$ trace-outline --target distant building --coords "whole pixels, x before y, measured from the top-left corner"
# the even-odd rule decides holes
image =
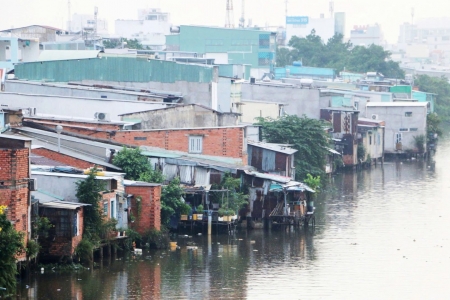
[[[58,35],[64,32],[63,30],[54,27],[38,25],[32,25],[28,26],[16,28],[13,28],[4,30],[0,30],[0,36],[7,37],[13,37],[26,40],[34,40],[38,39],[39,42],[51,42],[56,41]]]
[[[166,37],[167,51],[179,51],[194,52],[198,57],[209,58],[214,58],[216,64],[246,64],[251,65],[251,73],[252,77],[259,78],[270,71],[274,64],[276,59],[275,55],[276,51],[276,32],[264,31],[252,28],[228,28],[199,26],[183,25],[178,27],[174,32]]]
[[[152,8],[150,9],[144,9],[138,10],[138,20],[122,20],[120,19],[115,21],[115,33],[117,36],[129,39],[136,39],[140,41],[142,45],[147,46],[153,50],[164,50],[166,41],[166,35],[170,34],[170,17],[169,13],[162,12],[160,9]]]
[[[438,64],[449,64],[450,60],[449,56],[450,50],[450,17],[445,17],[443,18],[429,18],[416,20],[414,24],[406,23],[400,25],[400,32],[398,42],[411,53],[406,56],[413,58],[431,58],[430,56],[433,52],[433,63]],[[427,47],[429,52],[428,53],[423,49],[423,45]],[[411,49],[417,49],[414,51]]]
[[[367,103],[367,109],[365,117],[374,120],[386,120],[385,135],[385,146],[384,144],[385,153],[396,154],[411,152],[417,152],[418,150],[416,146],[415,137],[422,136],[420,135],[426,136],[426,128],[427,110],[428,103],[400,101],[388,103],[382,102],[373,102]]]
[[[97,33],[101,35],[108,35],[108,23],[106,19],[99,19],[98,17],[95,22],[95,18],[93,14],[73,14],[71,19],[68,23],[67,29],[68,28],[70,33],[75,32],[82,32],[86,28],[94,28],[96,24]],[[97,24],[94,23],[97,22]]]
[[[381,28],[379,24],[374,25],[360,26],[356,26],[351,30],[350,35],[350,42],[355,46],[365,46],[367,47],[373,44],[380,46],[384,46],[385,42],[383,34]]]
[[[312,30],[315,30],[315,34],[321,37],[323,42],[325,43],[332,37],[337,33],[344,35],[345,31],[345,13],[341,12],[334,13],[334,17],[330,17],[326,18],[323,14],[318,18],[311,18],[307,16],[288,16],[286,19],[286,44],[288,44],[290,40],[294,35],[300,38],[304,38],[311,33]]]

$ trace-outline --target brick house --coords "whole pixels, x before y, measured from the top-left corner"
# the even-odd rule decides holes
[[[148,183],[135,181],[125,180],[124,182],[125,188],[125,192],[127,193],[130,200],[131,215],[135,218],[132,221],[131,226],[134,230],[141,234],[153,229],[160,230],[161,222],[160,216],[161,206],[161,194],[162,188],[161,184]]]
[[[26,244],[30,236],[30,185],[30,168],[29,157],[31,145],[31,139],[22,137],[0,135],[0,205],[7,206],[7,218],[13,223],[16,230],[24,233],[25,238],[24,243]],[[19,262],[26,259],[26,254],[24,253],[18,257]]]
[[[68,257],[72,257],[76,248],[82,239],[84,228],[84,206],[89,205],[87,204],[55,200],[46,202],[45,196],[37,196],[38,213],[39,217],[47,217],[53,226],[49,231],[47,236],[39,236],[39,243],[41,247],[40,255],[42,259]]]

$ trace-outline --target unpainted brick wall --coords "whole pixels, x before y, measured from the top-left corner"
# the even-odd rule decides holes
[[[149,230],[153,229],[160,230],[161,226],[161,220],[160,216],[161,206],[160,199],[161,201],[161,186],[125,186],[125,192],[134,196],[131,200],[131,211],[136,220],[132,223],[131,227],[135,230],[141,234],[143,234]],[[138,215],[137,202],[137,198],[141,196],[141,211]]]
[[[16,230],[25,234],[25,244],[27,241],[28,225],[29,190],[28,185],[30,176],[29,163],[29,148],[24,148],[22,149],[0,149],[0,205],[4,205],[8,207],[7,214],[8,219],[12,221]],[[22,254],[17,258],[21,260],[25,258],[25,254]]]
[[[243,163],[246,164],[247,153],[244,150],[244,132],[245,128],[239,127],[234,127],[230,128],[189,129],[158,130],[146,131],[119,131],[110,139],[116,142],[128,145],[143,146],[151,146],[176,151],[189,152],[189,136],[203,136],[203,155],[220,156],[242,159]]]

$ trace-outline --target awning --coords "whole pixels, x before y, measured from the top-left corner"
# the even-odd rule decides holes
[[[39,207],[49,208],[62,209],[76,210],[77,208],[85,206],[89,206],[92,204],[79,203],[63,201],[51,201],[49,202],[39,203]]]

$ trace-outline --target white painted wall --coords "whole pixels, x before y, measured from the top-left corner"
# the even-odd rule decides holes
[[[291,24],[286,24],[286,44],[288,44],[293,35],[302,38],[304,38],[312,32],[313,28],[316,32],[315,34],[321,37],[325,44],[328,40],[328,39],[334,36],[335,32],[335,18],[309,18],[309,23],[305,25]]]
[[[373,114],[378,115],[378,119],[386,121],[385,134],[385,153],[397,153],[396,148],[396,133],[402,133],[402,152],[415,149],[414,136],[426,135],[426,125],[427,107],[425,102],[421,106],[418,102],[417,105],[411,106],[367,106],[367,115],[371,116]],[[405,112],[412,112],[412,117],[407,117],[405,116]],[[407,132],[400,131],[400,128],[408,128]],[[411,131],[411,128],[417,128],[417,131]]]
[[[37,111],[37,115],[45,116],[46,115],[53,115],[77,118],[84,118],[93,119],[96,112],[103,112],[109,114],[111,121],[121,121],[119,115],[125,113],[163,108],[167,107],[167,104],[160,102],[148,102],[138,101],[116,100],[104,99],[82,98],[54,96],[23,94],[5,92],[0,94],[0,105],[7,105],[10,107],[35,107]]]

